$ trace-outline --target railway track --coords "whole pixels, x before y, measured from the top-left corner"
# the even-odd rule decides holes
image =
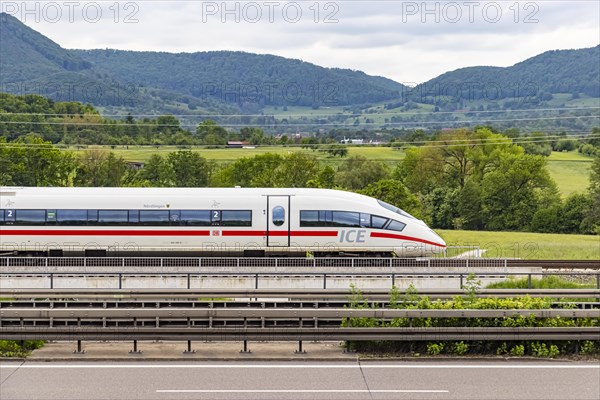
[[[192,301],[205,302],[215,298],[220,299],[271,299],[269,298],[310,300],[329,299],[347,300],[352,295],[348,289],[341,290],[336,289],[161,289],[0,289],[0,297],[11,299],[75,299],[82,301],[90,299],[129,300],[159,301],[166,302],[173,300],[191,299]],[[600,289],[481,289],[476,292],[478,297],[511,297],[522,296],[560,298],[600,298]],[[463,289],[420,289],[417,294],[438,298],[449,298],[466,295]],[[371,300],[387,300],[390,296],[390,289],[368,289],[360,291],[363,298]],[[405,295],[406,291],[399,289],[399,295]],[[5,302],[0,302],[0,308],[5,308]]]
[[[143,258],[109,257],[90,258],[80,257],[48,257],[33,258],[17,257],[0,257],[0,268],[21,267],[116,267],[126,269],[132,267],[145,267],[166,268],[173,267],[194,269],[205,268],[306,268],[314,269],[334,268],[361,268],[365,267],[402,268],[484,268],[492,267],[513,268],[579,269],[600,269],[600,260],[532,260],[479,258],[472,259],[437,258],[415,259],[393,258],[225,258]]]

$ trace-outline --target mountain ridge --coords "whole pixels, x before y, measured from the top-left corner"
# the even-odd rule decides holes
[[[140,113],[178,113],[209,114],[261,113],[266,107],[348,107],[362,110],[374,103],[389,103],[389,108],[404,107],[410,110],[409,102],[433,105],[444,111],[462,110],[467,102],[478,102],[489,107],[518,109],[538,106],[552,99],[554,94],[565,93],[600,98],[600,45],[591,48],[568,50],[550,50],[507,67],[483,66],[469,66],[446,72],[411,89],[390,79],[350,69],[322,67],[305,61],[268,54],[258,54],[239,51],[160,52],[107,49],[66,49],[8,14],[0,13],[0,91],[18,94],[36,93],[58,100],[79,101],[102,107],[118,107]]]

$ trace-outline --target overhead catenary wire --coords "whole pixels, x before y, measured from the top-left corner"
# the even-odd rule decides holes
[[[600,120],[600,115],[584,115],[580,116],[564,116],[542,117],[496,119],[457,120],[453,121],[414,121],[392,122],[384,123],[384,125],[391,126],[410,126],[410,128],[418,127],[422,125],[442,125],[482,123],[501,122],[535,121],[552,120],[567,120],[593,118]],[[357,127],[352,123],[347,122],[333,123],[320,123],[316,122],[296,123],[283,123],[275,121],[271,123],[224,124],[217,125],[223,127],[237,128],[244,127],[261,127],[265,126],[274,127],[279,126],[286,127],[326,126]],[[0,124],[19,125],[62,125],[85,126],[103,126],[108,127],[113,126],[117,127],[128,126],[119,124],[112,125],[109,123],[86,122],[82,121],[72,122],[24,121],[0,121]],[[145,127],[197,127],[197,124],[163,124],[137,123],[130,126]]]
[[[420,144],[430,148],[445,148],[467,146],[475,147],[480,146],[503,145],[539,143],[550,143],[562,139],[571,139],[575,140],[592,139],[600,138],[600,134],[590,134],[588,135],[580,135],[560,136],[556,135],[551,138],[539,138],[531,137],[511,139],[512,138],[500,138],[474,139],[470,141],[468,139],[428,141],[414,141],[394,142],[394,144],[410,146]],[[0,143],[0,147],[5,148],[53,149],[74,151],[101,150],[108,146],[112,147],[114,145],[100,145],[92,144],[88,145],[76,144],[46,144],[24,143],[11,142],[9,143]],[[129,146],[135,147],[133,149],[121,148],[120,151],[173,151],[173,147],[177,147],[177,145],[168,144],[162,145],[119,145],[120,147]],[[289,145],[285,146],[290,148],[297,147],[314,147],[319,146],[316,150],[327,150],[329,146],[337,145],[337,143],[332,144]],[[185,150],[211,150],[215,148],[215,145],[186,145]],[[256,145],[261,148],[280,147],[282,145]],[[226,145],[220,145],[220,148],[226,148]],[[390,147],[386,144],[379,147]]]
[[[119,117],[156,118],[163,116],[184,117],[222,117],[226,118],[231,117],[263,117],[282,118],[332,116],[342,116],[353,117],[358,113],[348,112],[347,114],[341,113],[331,113],[327,114],[315,113],[269,114],[173,114],[169,113],[165,114],[83,114],[53,113],[22,113],[0,112],[0,116],[5,115],[26,115],[62,117],[67,116],[82,116]],[[582,107],[564,107],[516,110],[509,109],[505,110],[468,110],[416,112],[402,112],[399,116],[410,115],[417,115],[422,116],[429,115],[452,114],[483,113],[510,113],[525,112],[530,113],[535,112],[558,111],[588,110],[595,109],[600,110],[600,106],[586,106]],[[381,112],[373,115],[391,115],[396,116],[400,114],[392,112]],[[360,113],[359,116],[367,116],[370,114],[364,114]]]

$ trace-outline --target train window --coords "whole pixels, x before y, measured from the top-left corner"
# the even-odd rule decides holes
[[[128,222],[128,211],[124,210],[100,210],[98,217],[98,224],[105,225],[126,225]]]
[[[300,227],[312,227],[319,226],[319,211],[300,211]]]
[[[207,210],[182,210],[180,213],[182,224],[186,225],[207,226],[211,226],[211,211]]]
[[[371,227],[371,215],[369,214],[361,213],[360,216],[360,226],[368,228]]]
[[[373,228],[382,229],[388,221],[388,219],[386,218],[374,215],[372,215],[371,218],[371,225]]]
[[[52,225],[56,224],[56,210],[47,210],[47,215],[46,220],[47,224],[52,224]]]
[[[93,225],[94,225],[97,223],[98,219],[98,210],[87,210],[87,216],[88,224]]]
[[[56,220],[59,225],[86,225],[88,218],[88,214],[87,210],[57,210],[56,215]]]
[[[46,210],[16,210],[16,217],[15,222],[18,224],[36,225],[40,225],[45,224],[46,220]]]
[[[211,210],[211,225],[217,226],[221,225],[221,211],[215,210]]]
[[[405,211],[397,207],[383,201],[379,200],[377,200],[380,205],[385,208],[395,213],[397,213],[403,216],[408,217],[412,219],[416,219],[416,218]]]
[[[319,225],[317,225],[322,227],[326,226],[333,226],[332,219],[332,211],[319,211]]]
[[[401,231],[405,228],[406,224],[403,223],[398,221],[392,220],[391,221],[387,227],[384,229],[396,231]]]
[[[277,226],[281,226],[284,224],[285,220],[285,209],[281,206],[277,206],[273,208],[272,213],[272,220],[274,225]]]
[[[140,210],[140,223],[144,225],[169,225],[169,210]]]
[[[221,219],[222,217],[221,224],[223,226],[252,226],[251,211],[221,211]]]
[[[333,226],[344,227],[360,227],[360,222],[359,213],[355,212],[337,211],[333,211]]]
[[[0,210],[0,224],[4,224],[4,214],[5,216],[4,210]]]
[[[14,223],[15,219],[15,210],[11,209],[7,209],[6,211],[5,209],[5,221],[7,224],[11,224]]]
[[[178,210],[171,210],[170,213],[170,220],[172,225],[180,225],[181,218],[180,217],[180,211]]]
[[[139,224],[139,210],[129,210],[129,223],[132,224]]]

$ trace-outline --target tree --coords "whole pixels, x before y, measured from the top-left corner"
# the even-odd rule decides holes
[[[198,125],[196,129],[196,134],[201,141],[205,144],[226,144],[228,136],[227,132],[224,128],[220,126],[213,120],[207,119]]]
[[[170,164],[163,157],[158,154],[153,154],[147,162],[145,163],[143,168],[139,171],[138,176],[139,180],[146,181],[153,187],[167,187],[172,186],[173,178],[173,171]]]
[[[336,175],[336,183],[345,188],[352,190],[359,190],[364,188],[371,183],[376,182],[389,176],[389,171],[384,163],[370,160],[363,156],[352,156],[345,160],[338,168]]]
[[[331,144],[333,145],[328,145],[321,148],[318,150],[325,152],[330,156],[333,157],[338,156],[341,158],[347,156],[348,152],[347,146]]]
[[[590,198],[590,203],[587,209],[586,216],[582,222],[582,229],[587,232],[595,232],[596,234],[600,234],[600,154],[595,157],[591,167],[589,192]]]
[[[214,186],[227,187],[237,186],[246,187],[276,187],[277,181],[275,172],[283,162],[283,157],[277,154],[268,153],[251,157],[246,157],[239,159],[217,172],[213,182]]]
[[[543,200],[544,191],[554,193],[550,195],[556,202],[558,198],[556,188],[545,167],[547,163],[542,156],[503,154],[496,169],[486,174],[481,182],[482,204],[482,213],[486,221],[486,229],[493,230],[527,230],[533,216],[540,207],[540,201]]]
[[[319,173],[320,167],[317,158],[309,154],[298,152],[294,152],[284,157],[283,162],[275,169],[275,185],[279,187],[307,187],[308,181],[315,177]]]
[[[0,182],[4,185],[45,186],[64,186],[68,185],[75,167],[74,157],[68,152],[62,152],[50,143],[35,135],[29,135],[18,138],[12,145],[0,144]]]
[[[101,150],[87,150],[78,157],[78,163],[74,180],[75,186],[83,186],[100,187],[105,186],[106,179],[105,172],[106,174],[106,169],[102,167],[103,163],[108,159],[108,152]]]
[[[101,150],[88,150],[81,154],[78,160],[74,182],[75,186],[108,187],[119,187],[123,186],[125,178],[130,170],[125,160],[121,157],[117,157],[114,153]]]
[[[213,167],[205,158],[194,152],[187,150],[181,150],[181,151],[169,153],[167,160],[173,172],[173,182],[176,187],[204,187],[208,186]]]

